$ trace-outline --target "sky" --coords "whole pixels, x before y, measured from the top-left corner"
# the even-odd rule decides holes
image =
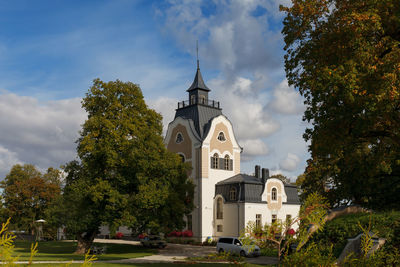
[[[279,9],[279,4],[290,5],[289,0],[223,0],[151,1],[147,0],[45,1],[0,1],[0,180],[4,178],[14,164],[33,164],[43,171],[50,167],[58,167],[76,158],[76,141],[87,113],[81,108],[81,102],[96,77],[106,81],[119,79],[139,84],[148,105],[163,115],[164,130],[173,119],[177,102],[188,99],[186,90],[192,83],[196,69],[196,40],[198,40],[200,67],[205,83],[211,90],[208,98],[220,101],[224,115],[232,122],[236,136],[243,150],[241,157],[241,173],[253,174],[255,164],[269,169],[272,174],[280,173],[289,177],[294,181],[304,170],[309,155],[307,145],[301,136],[308,125],[301,120],[305,109],[302,98],[296,89],[288,86],[284,69],[284,44],[281,32],[284,15]]]

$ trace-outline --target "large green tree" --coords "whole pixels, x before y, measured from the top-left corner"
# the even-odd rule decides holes
[[[305,196],[315,190],[325,194],[334,205],[344,200],[374,208],[400,208],[400,199],[397,195],[400,189],[400,5],[398,0],[292,0],[292,7],[280,7],[286,14],[283,31],[286,46],[285,65],[289,84],[295,86],[305,98],[306,109],[304,119],[312,124],[312,128],[306,130],[304,136],[307,141],[311,141],[310,148],[311,156],[301,185]]]
[[[11,228],[15,230],[33,231],[35,228],[34,221],[40,219],[47,219],[46,211],[60,195],[61,190],[60,186],[61,180],[61,171],[51,168],[50,167],[44,175],[32,165],[28,164],[22,165],[17,164],[13,166],[10,172],[1,183],[0,187],[3,189],[2,194],[3,209],[2,214],[3,218],[1,219],[4,221],[9,217],[11,217]]]
[[[169,228],[182,228],[184,223],[183,216],[191,212],[193,205],[193,186],[187,175],[188,167],[180,161],[178,156],[167,151],[163,142],[162,131],[161,115],[148,107],[145,102],[140,87],[130,82],[113,81],[106,82],[96,79],[81,104],[88,114],[88,118],[83,125],[78,142],[77,152],[81,162],[73,161],[66,165],[65,170],[67,174],[63,205],[65,211],[63,218],[68,230],[76,234],[78,241],[77,253],[82,253],[89,248],[101,224],[106,224],[113,228],[123,224],[138,229],[148,229],[159,231]]]

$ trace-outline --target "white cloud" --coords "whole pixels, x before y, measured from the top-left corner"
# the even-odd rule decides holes
[[[247,139],[245,140],[239,140],[239,145],[243,148],[243,152],[241,156],[242,161],[247,161],[252,160],[254,157],[259,156],[266,155],[270,152],[266,144],[260,139]]]
[[[300,158],[296,155],[292,153],[288,153],[286,158],[282,160],[279,164],[279,167],[284,170],[287,171],[292,171],[296,170],[297,167],[300,162]]]
[[[293,114],[300,114],[304,112],[305,108],[303,103],[302,98],[299,93],[295,91],[293,87],[289,87],[286,78],[279,85],[274,88],[273,94],[273,98],[269,104],[269,107],[274,111],[279,113],[288,115]]]
[[[216,99],[220,100],[224,114],[233,122],[233,126],[238,139],[254,139],[266,137],[275,132],[280,128],[279,122],[278,122],[271,117],[269,113],[265,112],[265,106],[263,106],[264,99],[258,95],[252,94],[243,94],[243,92],[250,92],[253,85],[253,81],[239,77],[234,83],[228,82],[221,79],[215,79],[208,82],[215,93]]]
[[[16,164],[20,164],[22,163],[18,158],[16,153],[9,150],[0,145],[0,179],[3,179],[8,172],[10,171],[11,167],[12,166]]]
[[[157,14],[164,14],[165,33],[174,37],[180,46],[193,55],[195,54],[194,44],[196,39],[200,39],[200,59],[205,61],[212,66],[217,66],[224,71],[227,75],[236,74],[241,71],[253,71],[261,69],[274,69],[278,66],[282,66],[282,53],[275,53],[280,50],[283,44],[280,30],[272,30],[269,26],[269,20],[274,19],[276,24],[280,22],[281,15],[277,16],[271,16],[271,14],[282,14],[278,8],[279,5],[275,2],[270,3],[267,1],[257,0],[259,1],[214,1],[215,12],[208,14],[201,10],[211,4],[206,1],[171,1],[171,6],[163,12],[158,9]],[[252,13],[258,8],[262,8],[269,12],[255,17]]]
[[[178,102],[178,100],[171,98],[165,97],[161,97],[155,100],[151,100],[147,101],[148,105],[153,109],[162,115],[163,117],[162,124],[163,122],[163,133],[165,136],[168,126],[168,124],[173,121],[175,113],[175,108]]]
[[[2,162],[7,166],[3,166],[0,172],[11,168],[14,163],[21,162],[37,165],[40,168],[45,169],[51,166],[56,167],[69,161],[74,159],[76,155],[76,146],[75,142],[79,135],[80,126],[86,118],[86,113],[81,108],[81,99],[76,98],[56,101],[51,101],[41,104],[33,97],[20,96],[10,93],[0,94],[0,125],[2,125],[2,130],[0,133],[0,143],[3,149],[3,153],[7,152],[9,160]]]

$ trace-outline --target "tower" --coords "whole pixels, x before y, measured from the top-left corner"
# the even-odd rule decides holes
[[[214,203],[215,185],[219,182],[240,173],[240,154],[242,150],[238,143],[234,134],[232,124],[223,114],[219,102],[214,100],[210,100],[208,95],[211,90],[206,86],[202,77],[198,60],[197,63],[197,69],[192,85],[187,89],[188,95],[188,99],[178,103],[174,120],[168,126],[165,142],[167,149],[180,155],[183,161],[188,162],[192,165],[192,171],[190,176],[195,186],[194,203],[195,207],[191,215],[186,218],[187,222],[187,228],[193,231],[194,237],[200,240],[204,240],[210,236],[215,236],[216,228],[215,217],[216,219],[216,208]]]

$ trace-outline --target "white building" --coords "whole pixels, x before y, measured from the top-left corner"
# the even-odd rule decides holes
[[[221,236],[238,236],[250,220],[263,225],[274,220],[284,220],[288,217],[295,218],[298,214],[300,204],[296,186],[284,184],[281,180],[269,177],[268,169],[262,169],[262,176],[260,167],[256,166],[255,176],[240,174],[240,157],[242,150],[236,139],[231,122],[223,115],[219,102],[208,99],[209,89],[204,82],[198,65],[197,70],[193,83],[187,91],[190,99],[178,103],[174,120],[169,124],[165,140],[168,150],[178,153],[185,162],[191,163],[192,169],[190,177],[195,185],[195,191],[194,200],[195,208],[192,213],[187,219],[187,228],[193,232],[195,238],[203,240],[210,236],[214,237]]]

